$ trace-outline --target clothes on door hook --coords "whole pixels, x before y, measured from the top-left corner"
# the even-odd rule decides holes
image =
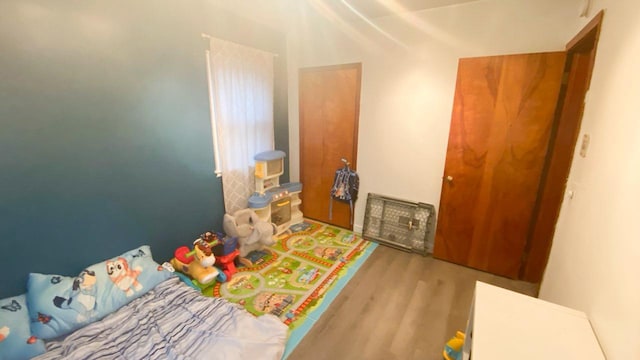
[[[335,172],[334,181],[333,185],[330,191],[329,214],[329,220],[332,220],[332,213],[333,201],[334,199],[339,201],[349,203],[350,207],[350,225],[353,225],[353,220],[354,214],[353,205],[357,199],[359,184],[359,177],[357,173],[349,167],[349,163],[343,159],[346,164]]]

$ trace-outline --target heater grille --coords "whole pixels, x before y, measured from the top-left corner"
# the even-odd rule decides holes
[[[363,230],[363,238],[409,251],[415,252],[425,255],[433,252],[433,240],[431,235],[433,231],[433,220],[435,216],[435,209],[433,205],[424,203],[408,201],[370,193],[368,195]]]

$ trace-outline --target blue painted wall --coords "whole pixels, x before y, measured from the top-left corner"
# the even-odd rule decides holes
[[[284,38],[273,31],[211,8],[206,1],[48,1],[5,0],[0,5],[0,261],[2,270],[0,298],[24,292],[28,272],[38,272],[74,275],[84,267],[143,244],[150,244],[158,262],[169,259],[177,246],[190,243],[200,233],[209,229],[221,230],[223,210],[220,180],[213,175],[213,156],[203,50],[208,46],[199,35],[203,32],[270,51],[284,53]],[[276,143],[278,148],[288,151],[286,120],[286,64],[281,56],[276,65]]]

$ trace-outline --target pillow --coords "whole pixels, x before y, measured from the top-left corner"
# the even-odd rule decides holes
[[[25,294],[18,296],[0,300],[0,359],[29,359],[38,355],[45,353],[46,349],[43,341],[31,335],[29,317]]]
[[[65,335],[83,326],[100,319],[147,292],[161,282],[172,276],[172,273],[154,261],[149,246],[146,245],[127,252],[118,257],[90,266],[74,278],[57,275],[48,275],[33,273],[29,275],[27,287],[27,296],[32,333],[42,339],[50,339]]]

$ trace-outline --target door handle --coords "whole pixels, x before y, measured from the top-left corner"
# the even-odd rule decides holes
[[[449,175],[447,176],[444,177],[444,178],[447,182],[451,183],[453,181],[453,177]]]

